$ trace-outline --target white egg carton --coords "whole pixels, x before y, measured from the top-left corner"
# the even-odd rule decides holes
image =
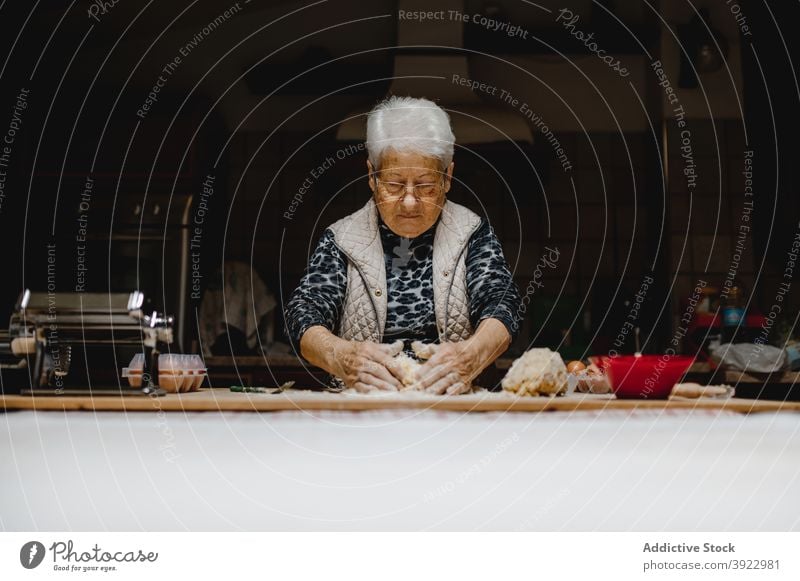
[[[183,354],[160,354],[158,361],[158,386],[166,391],[175,393],[180,392],[197,391],[207,375],[207,370],[202,359],[199,355]],[[144,355],[138,352],[132,359],[128,366],[122,369],[122,377],[127,378],[131,387],[138,388],[142,387],[144,364]]]
[[[122,368],[122,377],[127,378],[130,386],[134,388],[139,388],[142,386],[144,365],[144,357],[142,353],[136,353],[127,367]]]
[[[160,354],[158,364],[158,383],[159,387],[169,392],[180,392],[197,391],[207,375],[207,370],[200,355],[170,354]]]

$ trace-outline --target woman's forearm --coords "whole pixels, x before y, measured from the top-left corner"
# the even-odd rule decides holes
[[[341,371],[341,358],[343,354],[345,345],[349,343],[335,335],[324,326],[319,325],[308,328],[300,338],[300,348],[302,356],[312,364],[323,369],[329,373],[339,375]]]
[[[491,318],[487,318],[481,321],[472,337],[467,340],[469,344],[468,349],[471,356],[479,367],[478,372],[480,372],[491,364],[501,355],[506,351],[511,342],[511,337],[505,325],[497,319]]]

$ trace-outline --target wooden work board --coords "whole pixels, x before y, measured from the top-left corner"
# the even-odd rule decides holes
[[[196,392],[161,396],[56,396],[4,395],[0,399],[3,409],[100,411],[185,412],[243,411],[258,412],[297,410],[350,410],[411,409],[468,412],[564,412],[598,410],[720,410],[744,413],[785,411],[800,412],[800,402],[787,402],[730,398],[725,399],[703,398],[694,399],[673,397],[667,400],[620,400],[611,395],[573,394],[560,397],[519,397],[509,394],[484,391],[471,394],[455,396],[436,396],[411,393],[376,394],[334,393],[293,389],[279,394],[231,392],[228,388],[212,388]]]

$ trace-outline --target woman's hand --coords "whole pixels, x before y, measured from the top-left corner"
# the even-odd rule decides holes
[[[347,341],[338,337],[322,326],[311,326],[302,336],[300,342],[301,353],[311,363],[340,378],[346,386],[364,392],[383,390],[395,391],[402,386],[399,365],[391,358],[397,351],[397,346],[393,344],[380,344],[368,342]]]
[[[480,366],[472,349],[471,339],[458,342],[449,342],[438,345],[432,357],[419,368],[417,375],[420,389],[438,395],[444,394],[453,395],[468,392],[471,388],[471,382],[485,366]]]
[[[335,348],[334,368],[333,373],[343,381],[347,387],[356,389],[361,392],[386,391],[398,391],[403,385],[399,378],[402,377],[399,366],[393,359],[393,346],[369,342],[343,341]]]
[[[418,371],[419,387],[431,393],[453,395],[469,392],[473,380],[501,354],[509,347],[511,337],[504,324],[497,319],[488,318],[481,321],[475,332],[469,339],[458,342],[446,342],[438,345],[434,354]]]

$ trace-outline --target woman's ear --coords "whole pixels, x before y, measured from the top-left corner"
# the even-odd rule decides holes
[[[371,163],[368,159],[366,163],[368,170],[368,180],[369,186],[374,195],[376,193],[377,185],[375,178],[375,172]]]

